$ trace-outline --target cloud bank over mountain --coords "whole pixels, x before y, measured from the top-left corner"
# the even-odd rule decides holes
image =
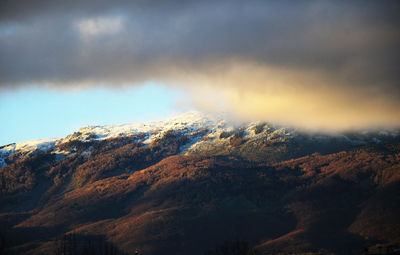
[[[208,111],[225,111],[240,119],[261,119],[308,128],[339,129],[396,126],[400,125],[400,92],[399,75],[400,59],[399,2],[393,1],[223,1],[40,1],[3,1],[0,6],[0,91],[36,84],[64,88],[92,86],[107,86],[138,85],[150,80],[171,86],[178,86],[189,93],[192,103]]]

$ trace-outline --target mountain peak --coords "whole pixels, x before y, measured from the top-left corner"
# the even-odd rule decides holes
[[[398,133],[385,131],[373,132],[361,132],[349,134],[309,134],[294,129],[267,124],[261,121],[248,123],[235,124],[225,120],[220,116],[209,116],[199,112],[193,111],[178,116],[159,121],[128,124],[95,126],[89,126],[81,128],[77,131],[63,138],[39,139],[10,144],[0,147],[0,167],[7,165],[7,158],[13,157],[20,158],[39,152],[45,152],[51,150],[57,154],[61,151],[54,147],[74,141],[85,142],[103,141],[109,139],[133,137],[140,136],[139,142],[146,145],[163,138],[163,136],[169,132],[174,132],[176,135],[187,138],[187,142],[180,150],[182,154],[197,154],[206,153],[212,151],[234,150],[239,147],[244,151],[257,148],[261,145],[272,149],[279,143],[285,143],[290,140],[300,143],[311,143],[316,144],[337,143],[347,146],[361,145],[370,142],[378,143],[391,137],[395,137]]]

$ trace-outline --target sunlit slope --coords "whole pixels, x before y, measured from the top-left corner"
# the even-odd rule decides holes
[[[360,253],[367,247],[395,244],[400,241],[400,223],[397,216],[400,212],[400,141],[394,133],[359,133],[335,135],[308,134],[259,122],[233,126],[221,121],[192,122],[175,121],[167,128],[160,124],[157,131],[137,131],[124,135],[102,136],[98,133],[86,136],[82,130],[46,148],[41,147],[26,154],[15,151],[3,160],[7,165],[0,168],[1,193],[0,200],[0,219],[1,233],[11,250],[17,253],[40,254],[52,252],[59,238],[65,233],[73,233],[87,237],[101,237],[121,250],[131,252],[138,248],[145,254],[200,254],[229,240],[243,239],[260,252],[281,253],[349,254]]]

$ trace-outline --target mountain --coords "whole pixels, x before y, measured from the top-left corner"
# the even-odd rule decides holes
[[[90,249],[98,249],[96,254],[134,253],[138,249],[141,254],[245,254],[249,252],[256,254],[370,254],[397,249],[400,241],[400,131],[357,132],[342,134],[309,133],[261,122],[233,124],[220,118],[210,118],[198,113],[190,113],[160,122],[126,125],[85,127],[64,138],[29,141],[0,147],[0,233],[1,237],[0,248],[4,254],[87,254]]]

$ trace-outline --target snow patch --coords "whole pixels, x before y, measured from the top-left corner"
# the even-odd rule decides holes
[[[12,144],[1,147],[0,152],[0,167],[3,167],[7,165],[6,163],[6,159],[15,153],[18,153],[21,157],[28,156],[34,153],[41,151],[46,151],[54,147],[63,140],[59,138],[51,138],[49,139],[39,139],[26,141]]]
[[[88,126],[80,129],[76,132],[64,138],[42,139],[34,140],[12,144],[0,147],[0,167],[6,166],[6,159],[15,153],[20,156],[26,156],[38,151],[46,151],[55,147],[60,144],[76,140],[83,142],[100,140],[104,140],[112,138],[136,136],[145,146],[159,139],[172,130],[175,133],[190,138],[189,142],[181,148],[180,152],[184,154],[193,153],[200,153],[203,151],[209,151],[229,149],[231,138],[238,135],[247,143],[256,142],[260,140],[275,142],[285,142],[298,136],[302,137],[302,132],[298,132],[294,129],[277,126],[258,121],[259,122],[243,123],[240,125],[230,123],[220,117],[210,118],[198,112],[190,112],[174,118],[168,119],[161,121],[120,125]],[[366,144],[368,142],[380,143],[386,137],[396,137],[400,134],[398,130],[389,132],[383,130],[378,132],[372,132],[366,131],[350,134],[336,134],[338,135],[320,134],[309,135],[303,136],[313,141],[322,142],[334,138],[356,145]],[[71,152],[63,151],[57,149],[51,152],[56,154],[56,158],[60,159],[71,156]],[[81,154],[86,158],[90,156],[90,148]]]

